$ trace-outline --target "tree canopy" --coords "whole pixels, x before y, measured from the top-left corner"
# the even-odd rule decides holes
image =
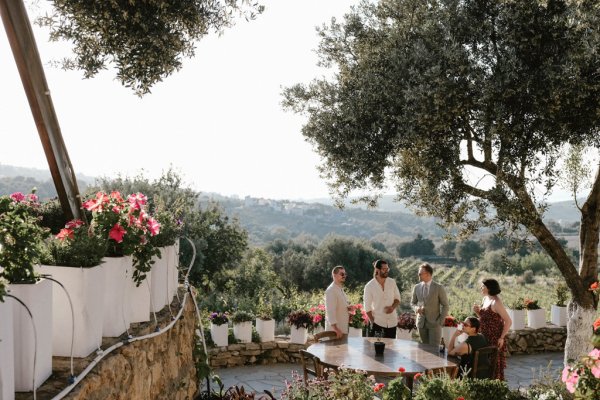
[[[87,79],[111,65],[117,69],[117,79],[140,95],[148,93],[153,85],[182,67],[183,58],[190,58],[194,56],[196,42],[212,31],[220,33],[226,28],[232,26],[237,15],[253,20],[263,10],[263,6],[251,0],[122,0],[106,1],[52,0],[53,10],[47,15],[37,19],[37,23],[50,28],[50,40],[64,40],[72,43],[74,56],[59,62],[64,68],[82,70]]]
[[[338,196],[344,198],[355,188],[377,194],[391,178],[397,192],[397,197],[425,213],[442,218],[448,226],[460,226],[466,235],[483,226],[524,227],[533,234],[559,267],[574,296],[573,306],[591,310],[597,308],[597,300],[587,288],[597,277],[598,246],[600,222],[600,177],[597,164],[589,195],[581,207],[581,263],[577,268],[542,220],[546,197],[556,185],[560,177],[562,157],[570,147],[591,147],[597,157],[600,146],[600,60],[598,56],[600,11],[596,1],[546,0],[382,0],[376,3],[366,1],[351,10],[341,23],[334,20],[319,30],[322,39],[318,52],[321,64],[334,70],[333,78],[316,79],[312,83],[295,85],[285,90],[284,107],[309,116],[302,133],[323,158],[322,173]],[[594,314],[589,312],[584,319],[588,322]]]

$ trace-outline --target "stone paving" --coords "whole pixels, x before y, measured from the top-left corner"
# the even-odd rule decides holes
[[[269,365],[258,365],[219,369],[214,372],[221,377],[225,388],[235,385],[243,385],[245,389],[259,393],[269,389],[277,399],[285,386],[285,381],[292,379],[292,371],[296,371],[301,375],[302,367],[298,364],[273,364]],[[508,384],[511,388],[526,387],[530,385],[534,379],[539,377],[542,371],[548,372],[558,380],[563,363],[563,352],[557,352],[526,355],[514,355],[508,358],[505,373]]]

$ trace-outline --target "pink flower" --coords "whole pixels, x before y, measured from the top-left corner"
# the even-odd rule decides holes
[[[80,227],[83,225],[83,221],[79,219],[74,219],[76,220],[72,220],[66,223],[65,228],[70,229],[75,229]]]
[[[151,234],[151,236],[155,236],[155,235],[159,234],[161,225],[157,220],[151,217],[150,217],[147,224]]]
[[[319,310],[324,311],[325,311],[325,305],[323,304],[319,304],[318,307]]]
[[[147,201],[147,197],[143,194],[139,192],[138,193],[129,195],[128,197],[128,201],[132,209],[135,210],[141,209],[146,203]]]
[[[574,393],[579,379],[579,375],[578,375],[577,371],[571,371],[570,367],[568,366],[563,369],[562,376],[562,380],[566,385],[567,389],[570,393]]]
[[[320,322],[322,320],[322,316],[319,314],[315,314],[313,318],[313,322],[316,323]]]
[[[116,191],[112,191],[110,195],[110,198],[115,200],[120,203],[124,201],[122,197],[120,192]]]
[[[38,196],[33,193],[29,194],[28,194],[27,198],[29,202],[34,202],[32,203],[38,202],[39,199]]]
[[[398,370],[398,372],[404,373],[406,371],[404,367],[399,367]]]
[[[379,383],[375,385],[373,389],[375,391],[373,392],[378,392],[384,388],[385,384],[381,383]]]
[[[66,239],[74,239],[74,233],[72,229],[64,228],[60,230],[60,231],[56,236],[56,238],[62,241],[63,241]]]
[[[21,202],[25,200],[25,196],[23,193],[19,192],[16,192],[12,194],[11,193],[10,197],[13,201],[17,202]]]
[[[126,231],[121,225],[117,223],[111,229],[109,233],[109,239],[115,240],[117,243],[121,243],[123,240],[123,236],[125,235]]]

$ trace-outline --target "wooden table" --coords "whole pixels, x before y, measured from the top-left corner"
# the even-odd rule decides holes
[[[370,374],[388,376],[400,376],[399,368],[403,367],[407,385],[412,391],[412,385],[415,373],[424,373],[427,369],[450,367],[454,367],[458,365],[444,356],[440,356],[438,346],[426,345],[413,341],[398,339],[379,339],[385,343],[385,350],[382,356],[375,355],[374,342],[378,340],[373,337],[345,337],[341,339],[318,342],[308,347],[307,351],[318,357],[325,366],[335,368],[342,367],[363,370]]]

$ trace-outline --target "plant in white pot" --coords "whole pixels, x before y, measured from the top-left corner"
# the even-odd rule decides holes
[[[210,326],[210,330],[211,338],[214,344],[219,347],[223,347],[228,345],[228,341],[229,329],[228,331],[229,314],[226,312],[212,312],[209,316]]]
[[[0,277],[0,399],[14,399],[14,356],[13,309],[12,301],[7,301],[6,295],[8,291],[8,281],[4,278]]]
[[[238,340],[243,343],[250,343],[252,340],[252,322],[255,317],[252,313],[242,310],[238,310],[233,313],[231,317],[233,324],[233,328],[234,338]]]
[[[348,337],[363,337],[363,330],[369,322],[368,316],[364,309],[362,304],[358,303],[350,306],[349,315],[349,326]]]
[[[523,298],[518,298],[517,300],[509,304],[507,311],[512,321],[511,330],[521,330],[525,328],[525,320],[526,314],[524,300]]]
[[[540,307],[537,300],[529,299],[525,299],[524,303],[527,311],[527,317],[528,323],[527,323],[530,328],[535,329],[541,328],[546,326],[546,310]]]
[[[318,304],[320,305],[310,307],[309,312],[311,316],[312,320],[312,325],[309,330],[314,334],[316,334],[325,331],[325,304]]]
[[[458,326],[458,322],[456,318],[451,315],[449,315],[445,317],[444,323],[442,327],[442,339],[443,339],[445,344],[451,343],[450,342],[452,337],[456,331]]]
[[[35,194],[14,193],[10,196],[0,196],[0,265],[3,269],[0,275],[8,281],[11,294],[20,300],[30,311],[35,322],[36,330],[34,334],[29,315],[21,303],[12,300],[14,351],[14,391],[31,391],[39,386],[52,374],[52,335],[47,333],[52,331],[52,283],[48,280],[40,279],[34,268],[39,262],[43,241],[49,232],[40,225],[39,210],[40,205]],[[2,324],[8,323],[2,320]]]
[[[49,275],[64,287],[53,283],[53,355],[67,357],[73,354],[74,357],[86,357],[102,345],[102,323],[104,311],[104,275],[101,264],[107,245],[107,239],[96,233],[79,219],[68,222],[52,239],[46,242],[46,246],[41,258],[40,274]],[[44,220],[49,213],[56,211],[56,205],[44,204],[47,211],[42,213]],[[73,313],[70,312],[73,305]]]
[[[569,291],[567,285],[563,283],[559,283],[555,286],[556,304],[551,305],[551,323],[557,326],[566,326],[567,320],[567,309],[566,304],[569,295]]]
[[[412,331],[416,329],[416,318],[415,314],[409,312],[405,312],[400,315],[398,319],[397,330],[397,339],[412,340]]]
[[[275,325],[275,321],[273,317],[273,311],[271,303],[266,302],[262,297],[259,299],[256,314],[256,329],[260,339],[260,342],[265,342],[274,341]]]
[[[287,320],[291,327],[290,340],[291,343],[304,344],[306,343],[308,336],[307,337],[308,330],[312,327],[313,319],[311,315],[308,311],[304,310],[297,310],[299,311],[294,311],[288,314]]]

